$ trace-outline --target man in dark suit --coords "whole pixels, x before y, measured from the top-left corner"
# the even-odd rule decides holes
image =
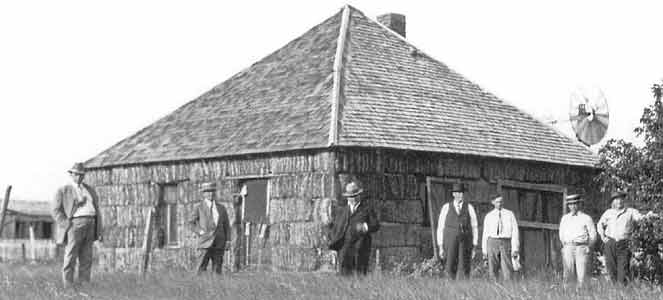
[[[62,270],[63,285],[67,288],[73,287],[74,271],[78,261],[78,279],[82,282],[89,282],[93,258],[93,243],[97,240],[101,241],[102,228],[101,215],[98,205],[98,197],[93,188],[83,182],[85,171],[83,163],[75,163],[73,167],[68,171],[72,179],[71,183],[58,189],[52,207],[52,215],[57,227],[56,234],[56,245],[65,244],[64,260]]]
[[[201,190],[204,199],[195,207],[190,223],[191,229],[198,237],[197,246],[202,251],[198,271],[198,275],[207,270],[208,262],[212,261],[214,271],[218,274],[222,273],[223,256],[226,246],[230,239],[230,228],[228,215],[224,206],[220,204],[216,203],[216,186],[215,182],[203,183]]]
[[[347,198],[347,207],[341,208],[331,225],[332,225],[330,244],[330,249],[337,251],[338,255],[341,275],[361,274],[363,275],[367,274],[371,247],[371,233],[375,232],[379,229],[380,225],[376,215],[372,208],[366,203],[361,200],[361,194],[363,191],[356,182],[351,182],[346,185],[346,190],[343,196]]]

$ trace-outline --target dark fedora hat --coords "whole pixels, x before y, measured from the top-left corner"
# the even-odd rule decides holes
[[[363,191],[356,182],[351,182],[346,185],[345,193],[344,191],[343,196],[345,197],[354,197],[362,193]]]
[[[569,204],[578,203],[584,201],[581,194],[571,194],[573,195],[569,195],[564,199],[566,199],[566,203],[567,205]]]
[[[217,187],[216,182],[206,182],[201,185],[200,192],[212,192],[216,191]]]
[[[75,163],[74,164],[68,171],[69,173],[78,174],[84,174],[85,172],[85,168],[83,163],[79,162]]]
[[[453,183],[451,192],[465,192],[465,185],[461,183]]]
[[[615,191],[611,193],[611,195],[610,199],[612,200],[616,198],[620,198],[625,199],[628,194],[626,192],[622,191]]]

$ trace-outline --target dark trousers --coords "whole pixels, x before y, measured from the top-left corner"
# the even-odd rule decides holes
[[[604,245],[604,254],[606,267],[610,277],[613,282],[619,282],[625,284],[630,280],[630,266],[631,252],[629,248],[629,240],[624,240],[616,241],[613,239],[609,239]]]
[[[448,276],[452,279],[456,279],[456,275],[458,271],[461,271],[461,278],[469,278],[471,266],[472,240],[472,234],[464,234],[457,231],[449,230],[444,232],[444,244],[446,260],[445,269]]]
[[[222,274],[223,258],[225,248],[208,248],[206,249],[201,249],[202,251],[200,262],[198,269],[198,274],[205,272],[210,261],[212,262],[213,267],[213,271],[218,274]]]
[[[367,274],[370,255],[371,243],[371,238],[368,234],[359,238],[349,238],[345,240],[343,246],[338,252],[340,271],[340,275],[351,275],[356,274],[363,275]]]
[[[503,279],[510,280],[512,276],[513,268],[511,258],[511,239],[503,238],[493,238],[489,237],[487,240],[487,245],[488,265],[491,278],[496,279],[498,278],[498,271],[502,271]]]

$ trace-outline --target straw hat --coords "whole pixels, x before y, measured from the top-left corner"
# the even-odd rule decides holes
[[[584,200],[580,194],[573,194],[566,197],[566,202],[567,206],[569,204],[578,203],[584,201]]]

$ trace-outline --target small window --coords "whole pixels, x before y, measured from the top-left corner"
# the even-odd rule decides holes
[[[43,234],[42,238],[47,239],[51,239],[52,237],[52,223],[50,222],[43,222],[42,225],[42,234]]]
[[[178,230],[178,204],[177,185],[167,185],[162,187],[163,191],[163,198],[160,202],[159,211],[158,233],[159,247],[170,246],[177,246],[179,241]]]
[[[253,179],[244,181],[243,184],[242,193],[244,197],[244,221],[252,223],[262,223],[260,224],[268,223],[268,179]]]

